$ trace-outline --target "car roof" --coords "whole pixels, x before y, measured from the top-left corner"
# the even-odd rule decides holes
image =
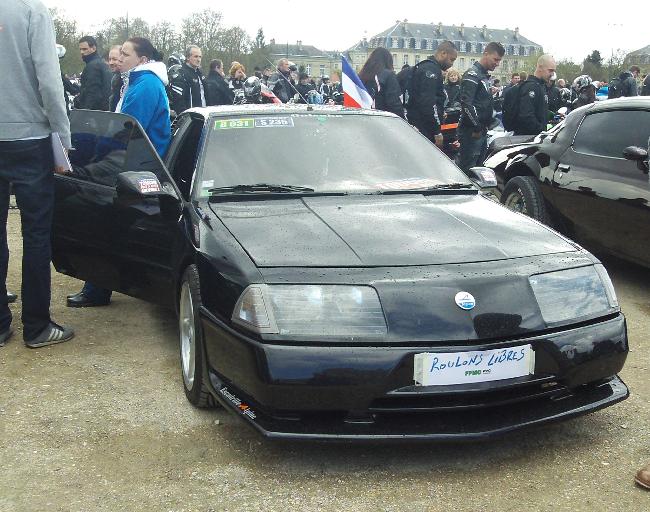
[[[627,110],[631,109],[650,110],[650,96],[637,96],[635,97],[625,97],[600,101],[593,104],[589,110],[589,113],[626,109]]]
[[[187,112],[198,114],[206,118],[217,116],[228,116],[242,114],[248,115],[259,114],[277,114],[316,113],[320,115],[363,115],[389,117],[399,117],[394,114],[384,111],[365,109],[359,109],[341,106],[294,104],[246,104],[242,105],[231,105],[193,108],[186,111]]]

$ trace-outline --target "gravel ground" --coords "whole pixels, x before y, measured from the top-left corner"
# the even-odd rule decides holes
[[[627,320],[632,350],[621,376],[631,389],[632,395],[626,402],[578,419],[484,443],[449,445],[331,445],[266,442],[226,411],[198,411],[188,403],[183,393],[178,359],[175,320],[170,312],[119,294],[110,307],[74,311],[64,306],[66,294],[80,289],[79,281],[54,273],[52,311],[56,321],[74,326],[78,336],[70,343],[32,351],[21,345],[20,303],[13,305],[15,335],[0,355],[0,511],[233,511],[237,510],[290,511],[332,510],[341,511],[430,511],[454,509],[460,511],[650,511],[650,493],[634,486],[632,477],[637,468],[650,461],[650,357],[650,272],[619,263],[608,263]],[[18,214],[12,211],[9,222],[11,257],[8,285],[11,290],[20,289],[20,242]]]

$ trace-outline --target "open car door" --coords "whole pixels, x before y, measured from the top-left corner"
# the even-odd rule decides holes
[[[57,175],[55,179],[56,196],[53,226],[53,262],[58,271],[77,278],[90,281],[96,285],[155,302],[174,304],[172,254],[181,241],[178,223],[182,209],[182,200],[177,188],[151,143],[137,121],[129,115],[99,111],[73,110],[70,117],[73,149],[69,155],[73,172],[67,175]]]

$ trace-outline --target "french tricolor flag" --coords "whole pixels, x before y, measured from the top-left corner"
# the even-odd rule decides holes
[[[357,74],[345,57],[342,57],[342,68],[343,74],[342,79],[342,83],[344,95],[344,106],[356,108],[360,108],[371,109],[373,105],[373,99],[367,91]]]

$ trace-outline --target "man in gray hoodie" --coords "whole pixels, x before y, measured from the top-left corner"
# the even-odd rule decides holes
[[[54,171],[62,171],[54,168],[51,134],[57,132],[65,149],[71,148],[70,127],[63,98],[63,88],[55,42],[54,25],[47,8],[38,0],[2,0],[2,15],[0,19],[0,74],[4,91],[0,97],[0,223],[0,283],[5,287],[9,255],[6,228],[11,184],[21,213],[23,240],[22,285],[22,309],[23,337],[27,347],[34,348],[70,340],[74,334],[73,330],[58,325],[51,320],[49,311],[51,288],[50,262],[51,258],[50,236],[54,203]],[[5,345],[12,333],[11,324],[12,316],[5,298],[5,290],[0,289],[0,346]]]

